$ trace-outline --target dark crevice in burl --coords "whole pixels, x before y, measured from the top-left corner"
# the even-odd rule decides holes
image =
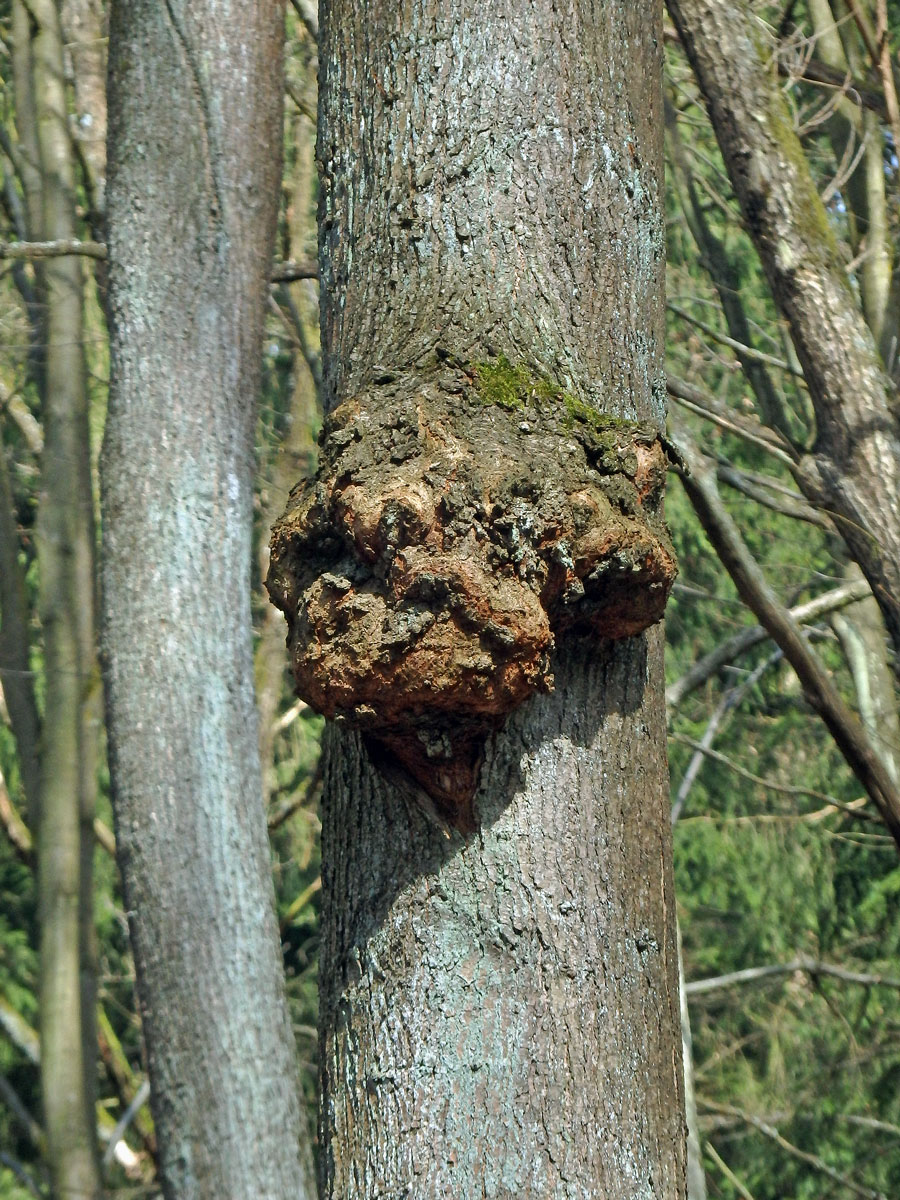
[[[268,593],[288,619],[288,643],[298,694],[325,716],[360,728],[399,761],[450,824],[465,832],[475,828],[473,802],[486,737],[532,693],[553,688],[549,651],[561,637],[625,638],[660,620],[676,571],[675,558],[660,512],[668,461],[655,427],[603,417],[553,386],[501,361],[503,388],[484,367],[443,366],[424,378],[395,377],[341,403],[325,421],[318,474],[295,489],[272,534]]]

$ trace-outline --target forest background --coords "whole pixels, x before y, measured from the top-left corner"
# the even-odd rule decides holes
[[[795,659],[759,629],[790,608],[804,629],[804,644],[866,727],[869,741],[896,786],[900,757],[896,668],[881,613],[837,532],[833,514],[798,491],[794,466],[816,435],[816,418],[802,367],[744,221],[693,74],[673,24],[666,23],[668,330],[671,438],[692,467],[696,487],[686,491],[673,475],[666,507],[681,570],[665,619],[675,860],[695,1107],[691,1198],[891,1196],[900,1193],[900,869],[894,840],[800,680]],[[109,368],[104,316],[105,6],[98,0],[43,2],[0,3],[0,222],[0,683],[0,1198],[47,1194],[38,989],[53,950],[41,939],[33,819],[38,757],[72,721],[95,750],[92,779],[59,783],[82,804],[59,822],[59,855],[84,853],[78,827],[88,827],[93,876],[84,966],[95,962],[98,1016],[96,1121],[108,1187],[119,1195],[155,1194],[155,1151],[126,922],[116,872],[97,667],[89,629],[74,669],[52,635],[68,611],[93,611],[93,519],[71,533],[72,498],[86,493],[93,518]],[[267,327],[259,426],[254,614],[261,754],[284,963],[312,1139],[316,1084],[316,999],[320,718],[292,696],[281,618],[264,596],[268,531],[296,480],[314,471],[320,416],[315,212],[316,16],[307,2],[289,7],[281,211]],[[784,99],[808,179],[824,203],[828,223],[808,234],[832,245],[849,282],[845,302],[864,314],[892,380],[900,378],[900,169],[897,158],[900,6],[870,0],[751,5],[765,76]],[[751,557],[758,587],[738,586],[717,552],[729,513]],[[86,569],[65,592],[42,545],[84,536]],[[39,109],[56,86],[71,117],[63,144],[43,145]],[[84,380],[83,390],[65,387],[62,412],[52,386],[59,377]],[[54,269],[76,286],[54,291]]]

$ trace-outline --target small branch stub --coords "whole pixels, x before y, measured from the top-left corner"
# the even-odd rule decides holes
[[[268,591],[289,622],[288,642],[298,694],[322,714],[361,729],[398,760],[451,824],[464,832],[474,829],[473,803],[485,737],[533,692],[551,690],[550,650],[558,637],[579,634],[615,639],[635,635],[660,619],[676,572],[675,557],[660,515],[667,462],[656,428],[604,417],[559,389],[504,361],[435,371],[430,379],[387,378],[338,406],[325,423],[318,476],[296,488],[272,535]]]

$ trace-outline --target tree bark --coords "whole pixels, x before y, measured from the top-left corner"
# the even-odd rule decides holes
[[[711,0],[668,0],[668,8],[708,104],[711,121],[749,232],[754,241],[777,304],[787,321],[810,392],[817,423],[815,446],[796,464],[795,475],[807,498],[828,512],[871,586],[900,660],[900,429],[896,397],[872,336],[851,292],[837,246],[775,75],[769,69],[761,33],[753,26],[745,4]]]
[[[473,835],[451,834],[427,797],[427,763],[414,783],[390,753],[336,727],[328,731],[323,823],[323,924],[321,958],[321,1193],[326,1198],[375,1196],[556,1198],[684,1196],[684,1150],[677,961],[667,808],[660,638],[655,631],[615,642],[560,635],[552,663],[556,691],[529,699],[489,741],[471,809]],[[553,406],[658,424],[663,421],[660,28],[654,3],[503,1],[473,10],[461,1],[390,4],[328,0],[320,11],[320,256],[325,390],[335,438],[373,456],[393,405],[414,415],[396,421],[396,479],[408,479],[410,456],[443,421],[499,428],[507,417],[468,398],[469,382],[507,363],[512,374],[513,438],[529,436]],[[424,514],[422,541],[398,545],[396,561],[458,538],[476,554],[492,518],[474,503],[470,515],[450,484],[433,517],[409,498],[402,520]],[[571,447],[536,436],[522,448],[509,482],[557,478]],[[290,603],[290,512],[273,544],[273,594]],[[436,434],[434,444],[458,445],[460,481],[471,466],[491,475],[490,448]],[[465,619],[434,601],[418,615],[465,631]],[[387,684],[378,699],[353,711],[375,720],[398,700]],[[495,632],[508,634],[488,584],[480,600],[495,607]],[[493,578],[499,596],[515,572],[499,566]],[[393,508],[385,501],[382,527],[391,538]],[[435,775],[459,766],[452,758],[434,762]],[[353,594],[353,581],[331,576],[335,588]],[[450,805],[443,815],[464,828],[467,821]]]
[[[281,145],[283,10],[279,3],[121,1],[113,6],[110,36],[110,132],[107,201],[110,259],[111,389],[102,464],[104,541],[103,606],[109,737],[119,856],[127,901],[147,1049],[164,1192],[167,1197],[292,1198],[305,1196],[292,1034],[285,1002],[263,806],[253,691],[250,603],[253,455],[265,299],[277,208]]]

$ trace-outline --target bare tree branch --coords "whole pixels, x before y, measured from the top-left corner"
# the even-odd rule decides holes
[[[698,661],[678,680],[666,689],[666,702],[670,712],[678,707],[685,697],[702,684],[724,666],[768,638],[770,634],[760,625],[755,625],[744,630],[723,642]],[[790,615],[799,625],[843,608],[868,596],[870,592],[867,582],[859,580],[841,586],[789,610]]]
[[[77,239],[58,239],[45,241],[0,242],[0,259],[38,259],[62,257],[71,255],[83,256],[105,261],[107,257],[107,248],[104,243]]]
[[[774,367],[803,380],[802,370],[779,358],[746,345],[727,335],[722,333],[670,301],[667,305],[669,310],[679,317],[700,330],[714,341],[734,351],[740,358]]]
[[[772,1140],[787,1152],[865,1200],[887,1200],[884,1194],[859,1184],[832,1168],[821,1158],[803,1150],[789,1142],[771,1125],[757,1117],[738,1108],[705,1102],[705,1107],[715,1112],[725,1113],[738,1118],[759,1131]]]
[[[0,259],[39,259],[63,257],[71,255],[87,257],[102,261],[107,259],[107,246],[102,242],[73,239],[59,239],[51,241],[0,242]],[[319,276],[317,264],[312,260],[278,262],[273,265],[270,276],[271,282],[290,282],[305,279],[315,279]]]
[[[270,273],[270,282],[290,282],[307,279],[318,279],[318,266],[314,260],[301,260],[279,262],[274,264]]]
[[[794,460],[786,440],[775,431],[722,404],[716,397],[688,382],[670,374],[667,378],[667,388],[669,395],[691,410],[736,434],[751,443],[761,447],[792,468]]]
[[[857,807],[861,803],[865,803],[866,798],[846,804],[827,794],[816,790],[788,784],[782,784],[774,780],[754,774],[724,754],[697,740],[681,734],[671,734],[670,740],[690,747],[705,756],[721,763],[740,776],[769,790],[792,796],[804,796],[825,801],[827,807],[814,813],[798,814],[806,819],[820,819],[839,811],[859,819],[881,824],[880,818]],[[770,814],[759,814],[761,818]]]
[[[713,466],[699,451],[686,430],[678,428],[677,443],[691,474],[681,471],[683,485],[709,539],[742,598],[769,632],[796,672],[808,700],[821,716],[846,760],[876,805],[891,835],[900,848],[900,793],[884,763],[872,745],[859,720],[840,696],[820,661],[807,644],[798,626],[765,579],[719,496]]]
[[[707,1154],[718,1167],[739,1193],[743,1200],[754,1200],[753,1196],[745,1186],[727,1165],[718,1153],[710,1141],[704,1144],[704,1149]]]

